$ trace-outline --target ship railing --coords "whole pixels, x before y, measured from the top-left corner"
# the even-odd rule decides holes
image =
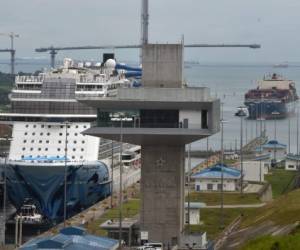
[[[106,76],[102,76],[102,77],[91,78],[87,77],[80,77],[77,79],[76,84],[102,84],[107,83],[108,80]]]
[[[42,81],[43,83],[45,77],[43,76],[45,75],[41,75],[37,76],[16,76],[15,81],[17,84],[20,83],[37,84],[42,84]]]

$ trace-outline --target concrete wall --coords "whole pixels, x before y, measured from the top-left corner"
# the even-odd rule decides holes
[[[265,169],[264,168],[264,163],[262,160],[261,165],[259,161],[246,161],[244,162],[243,162],[244,180],[249,181],[259,181],[263,182],[264,180]]]
[[[142,62],[143,68],[142,79],[142,83],[144,87],[153,87],[176,88],[180,88],[182,85],[183,58],[183,48],[182,44],[148,44],[143,46],[143,51]]]
[[[221,184],[221,180],[213,179],[196,179],[195,182],[195,191],[221,191],[219,190],[218,189],[218,184]],[[234,191],[238,190],[237,182],[235,180],[229,179],[224,179],[223,186],[223,190],[226,191]],[[210,184],[212,184],[212,190],[207,189],[207,185]],[[200,188],[200,190],[197,189],[197,186],[201,187]]]
[[[148,231],[151,241],[163,242],[166,245],[173,245],[177,244],[184,225],[184,156],[184,146],[167,146],[155,145],[153,146],[142,146],[142,160],[141,183],[142,204],[141,213],[141,230]]]

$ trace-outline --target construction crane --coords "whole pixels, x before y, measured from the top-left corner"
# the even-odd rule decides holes
[[[14,33],[15,32],[12,32],[8,33],[0,33],[0,36],[8,36],[10,39],[11,44],[11,48],[9,49],[4,49],[0,50],[0,52],[10,52],[11,56],[11,75],[14,76],[15,72],[15,54],[14,43],[14,39],[15,37],[19,37],[19,35]]]
[[[55,47],[53,46],[35,49],[36,52],[47,52],[49,51],[51,59],[51,67],[54,68],[55,64],[55,57],[59,50],[88,50],[111,49],[142,49],[143,45],[148,44],[149,16],[149,0],[141,0],[141,37],[139,45],[113,45],[101,46],[103,45],[97,46],[88,46],[66,47]],[[261,47],[259,44],[188,44],[183,47],[190,48],[218,48],[216,47],[225,48],[246,48],[257,49]],[[140,60],[142,56],[142,50],[140,50]]]
[[[52,46],[48,47],[36,48],[35,51],[38,52],[48,52],[50,53],[51,61],[51,67],[54,68],[55,64],[55,57],[58,52],[58,51],[65,50],[91,50],[112,49],[137,49],[142,48],[142,45],[102,45],[98,46],[87,46],[65,47],[54,47]],[[216,47],[225,48],[247,48],[256,49],[261,48],[261,45],[257,44],[185,44],[184,47],[189,48],[218,48]]]

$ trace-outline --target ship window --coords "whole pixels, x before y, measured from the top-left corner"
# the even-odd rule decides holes
[[[61,149],[59,148],[56,149],[59,151],[61,151]]]
[[[78,136],[78,133],[73,134],[76,136]]]
[[[47,136],[50,136],[50,133],[48,131]]]
[[[30,151],[33,151],[33,148],[30,148]]]
[[[70,125],[68,125],[67,128],[70,128]]]
[[[39,140],[39,143],[42,143],[42,140]]]
[[[76,128],[78,128],[78,125],[76,125]]]
[[[36,128],[36,125],[33,125],[33,128]]]
[[[67,133],[67,136],[69,136],[69,133]]]
[[[38,148],[38,151],[41,151],[41,148]]]
[[[78,141],[74,141],[74,144],[78,143],[76,142]]]
[[[49,140],[46,140],[46,143],[49,143]]]
[[[81,148],[81,151],[84,151],[84,148]]]
[[[73,148],[73,151],[76,151],[76,148]]]
[[[51,128],[51,125],[48,125],[48,128]]]
[[[22,150],[25,151],[25,147],[23,147]]]
[[[55,156],[58,158],[59,158],[59,156]]]
[[[48,148],[45,148],[45,151],[48,151]]]
[[[43,134],[41,131],[40,135],[42,136]]]
[[[80,159],[83,159],[83,156],[80,156]]]
[[[86,124],[85,126],[84,124],[83,128],[87,128]]]
[[[86,141],[82,141],[83,145],[85,142]]]
[[[72,156],[72,159],[75,159],[75,156]]]
[[[44,125],[41,125],[41,128],[44,128]]]
[[[34,143],[34,140],[31,140],[31,143]]]
[[[62,136],[62,133],[59,133],[59,136]]]
[[[28,128],[29,126],[27,123],[25,127]]]
[[[27,141],[28,140],[24,140],[23,143],[26,143]]]
[[[63,125],[61,125],[60,128],[63,128]]]
[[[60,144],[63,142],[60,140],[57,142]]]
[[[24,135],[27,135],[29,133],[25,132]]]
[[[24,155],[22,155],[21,157],[23,160],[24,156]]]
[[[41,157],[39,156],[41,155],[37,155],[37,158]]]
[[[33,132],[32,135],[35,135],[35,132]]]

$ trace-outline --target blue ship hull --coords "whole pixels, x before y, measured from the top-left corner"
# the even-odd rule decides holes
[[[257,101],[245,101],[245,104],[248,110],[249,115],[248,118],[251,119],[256,119],[260,118],[269,119],[280,119],[288,117],[289,115],[293,115],[295,112],[296,102],[292,102],[286,103],[282,102],[270,101],[261,102]]]
[[[37,162],[30,165],[7,164],[7,183],[8,195],[10,200],[17,210],[23,205],[25,200],[29,199],[33,201],[42,215],[49,221],[55,224],[63,220],[64,184],[64,177],[65,169],[64,165],[39,165]],[[94,204],[98,201],[110,195],[111,189],[111,182],[109,179],[109,172],[107,166],[100,162],[93,162],[92,164],[78,165],[74,166],[68,165],[67,170],[67,216],[69,217]]]

